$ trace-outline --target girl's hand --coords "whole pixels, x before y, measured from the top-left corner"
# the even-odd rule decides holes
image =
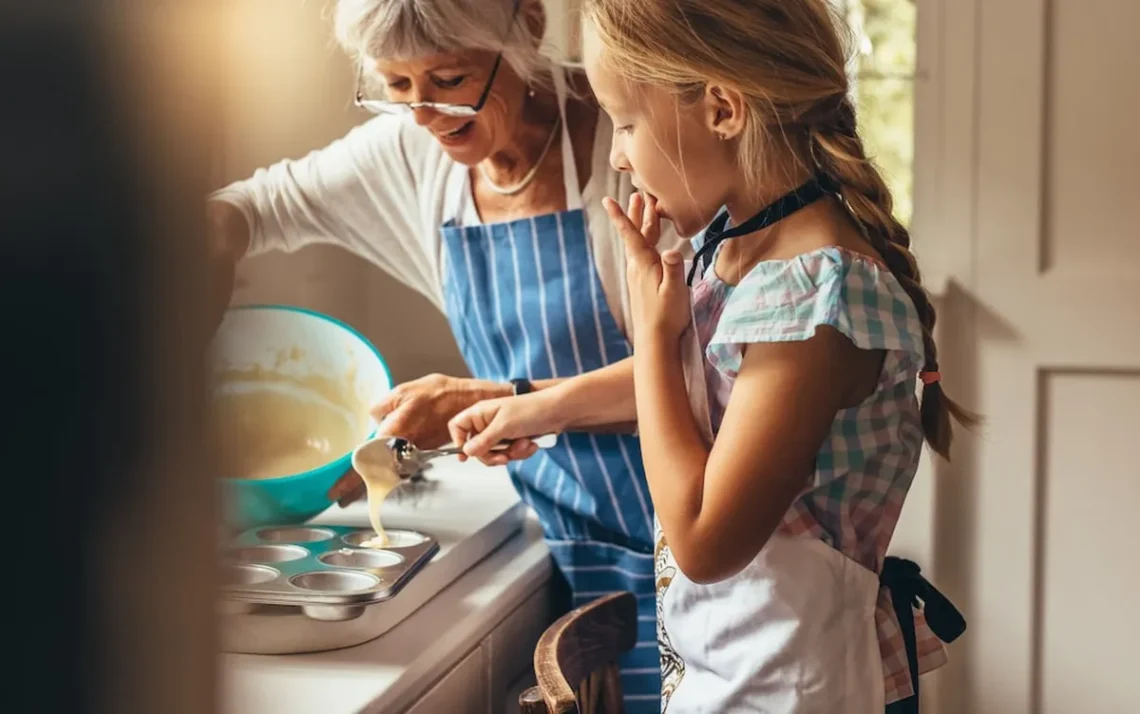
[[[513,460],[524,460],[534,455],[538,448],[529,438],[562,430],[556,419],[557,409],[549,393],[541,391],[523,395],[482,401],[464,410],[450,420],[448,426],[453,442],[464,450],[459,459],[464,462],[467,457],[475,457],[488,466],[502,465]],[[513,442],[506,451],[492,453],[491,448],[505,441]]]
[[[449,443],[448,420],[463,409],[484,400],[510,393],[510,385],[433,374],[397,386],[379,403],[372,407],[371,415],[379,424],[378,434],[405,438],[421,449],[434,449]],[[350,468],[328,491],[327,496],[343,507],[365,496],[366,490],[361,477]]]
[[[660,237],[660,220],[655,200],[651,197],[647,202],[639,191],[631,196],[628,211],[624,214],[617,202],[610,197],[603,200],[612,223],[624,242],[627,261],[627,277],[635,339],[653,336],[670,341],[676,341],[691,322],[690,298],[684,279],[683,258],[679,252],[672,250],[660,255],[655,247]]]

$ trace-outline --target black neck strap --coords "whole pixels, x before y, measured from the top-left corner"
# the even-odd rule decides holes
[[[807,206],[821,199],[829,193],[825,180],[818,177],[814,177],[786,194],[764,208],[755,215],[737,226],[725,230],[729,219],[727,211],[722,212],[715,218],[706,231],[704,241],[694,257],[686,282],[691,285],[699,265],[704,273],[713,257],[715,248],[725,240],[753,233],[771,226]]]

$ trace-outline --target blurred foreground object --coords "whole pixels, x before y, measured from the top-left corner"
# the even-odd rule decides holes
[[[203,443],[205,330],[202,325],[202,207],[218,121],[214,91],[221,60],[217,1],[0,2],[0,304],[4,311],[0,356],[4,417],[1,431],[6,505],[17,517],[8,521],[8,590],[15,606],[4,642],[19,664],[4,702],[5,711],[209,713],[215,710],[215,497],[211,450]]]

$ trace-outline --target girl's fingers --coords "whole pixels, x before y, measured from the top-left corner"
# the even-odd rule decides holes
[[[624,243],[628,260],[643,260],[650,257],[651,252],[653,262],[657,261],[657,251],[647,245],[644,237],[636,226],[622,210],[614,199],[607,197],[603,202],[612,224]]]
[[[635,226],[640,224],[645,205],[645,201],[640,192],[635,191],[630,196],[626,214],[629,219]]]
[[[641,218],[641,231],[647,244],[655,247],[660,239],[660,216],[658,212],[657,201],[655,197],[650,196],[644,205]]]

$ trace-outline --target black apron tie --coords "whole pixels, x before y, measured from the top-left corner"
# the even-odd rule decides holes
[[[888,555],[885,559],[880,581],[890,592],[893,608],[899,621],[903,636],[914,693],[912,697],[892,705],[890,712],[900,714],[917,714],[919,705],[919,678],[917,644],[914,616],[914,609],[921,606],[931,631],[943,642],[949,644],[958,638],[966,630],[966,621],[957,608],[922,575],[920,567],[912,561]]]
[[[808,205],[835,191],[833,183],[822,177],[814,177],[805,183],[771,203],[751,218],[737,226],[726,230],[726,226],[729,218],[727,211],[720,212],[706,230],[704,242],[694,257],[687,279],[687,284],[691,286],[699,265],[703,274],[711,261],[715,247],[725,240],[753,233],[768,227],[789,216]]]

